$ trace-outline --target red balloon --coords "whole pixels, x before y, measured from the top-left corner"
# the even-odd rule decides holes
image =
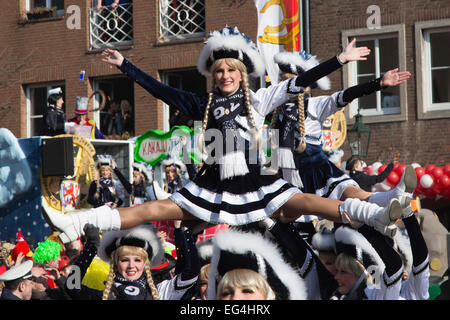
[[[388,165],[381,165],[378,169],[378,174],[379,174],[385,170],[387,166]]]
[[[425,189],[418,183],[414,192],[417,196],[419,194],[423,194],[425,193]]]
[[[369,167],[364,167],[363,169],[366,174],[368,175],[372,175],[373,172],[371,168]]]
[[[435,179],[433,180],[436,180],[441,176],[444,174],[443,169],[439,167],[435,167],[432,171],[431,174]]]
[[[450,186],[447,188],[442,190],[441,192],[441,196],[445,198],[446,199],[450,199]]]
[[[417,182],[419,185],[420,179],[426,172],[424,168],[420,167],[416,167],[415,169],[417,178]]]
[[[406,164],[400,164],[395,168],[392,170],[395,171],[400,177],[402,176],[406,166]]]
[[[431,174],[431,173],[436,166],[432,164],[428,164],[425,168],[426,173]]]
[[[391,171],[391,172],[386,179],[388,184],[392,186],[394,186],[398,184],[400,180],[400,176],[394,171]]]
[[[444,166],[443,170],[446,175],[450,177],[450,164],[448,164]]]
[[[432,186],[429,188],[432,189],[434,193],[439,194],[441,193],[441,188],[437,184],[435,181]]]
[[[437,195],[435,191],[431,188],[429,188],[425,190],[424,195],[427,196],[425,197],[433,200],[435,199]]]
[[[438,178],[436,182],[438,186],[442,189],[445,189],[450,186],[450,179],[445,173]]]

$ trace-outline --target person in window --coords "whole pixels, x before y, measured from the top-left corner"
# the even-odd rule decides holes
[[[108,6],[109,6],[110,4],[111,8],[116,8],[119,4],[119,0],[106,0],[105,5]],[[98,11],[103,9],[104,6],[102,4],[103,0],[97,0],[97,3],[96,8]]]
[[[43,121],[41,129],[40,135],[45,136],[54,136],[66,133],[65,132],[65,111],[63,110],[63,106],[64,102],[61,88],[60,87],[53,89],[49,90],[49,95],[47,101],[48,104],[44,110]]]
[[[134,118],[133,114],[132,107],[129,101],[125,99],[122,99],[120,103],[120,108],[122,112],[123,124],[122,122],[123,135],[126,135],[128,138],[134,135]]]
[[[106,139],[106,138],[96,125],[95,121],[88,118],[87,116],[88,110],[87,111],[88,101],[88,97],[77,97],[76,104],[75,115],[76,116],[68,120],[68,122],[74,124],[82,126],[90,126],[91,128],[90,135],[90,139]]]
[[[113,100],[110,105],[110,107],[108,111],[107,124],[107,135],[109,135],[116,134],[120,136],[122,133],[122,128],[123,120],[119,102],[117,100]]]

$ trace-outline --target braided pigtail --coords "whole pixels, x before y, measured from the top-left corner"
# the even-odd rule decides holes
[[[150,264],[148,260],[147,263],[145,265],[145,269],[147,281],[148,284],[152,294],[153,300],[160,300],[159,294],[157,289],[154,283],[151,273],[150,268]]]
[[[299,128],[300,140],[301,138],[299,145],[296,149],[297,152],[301,153],[306,149],[305,132],[305,126],[304,119],[305,121],[304,106],[304,96],[310,92],[310,87],[307,87],[306,90],[298,95],[298,120]]]
[[[109,273],[107,279],[103,293],[102,298],[102,300],[108,300],[115,275],[114,260],[111,260]]]
[[[204,117],[203,119],[201,132],[198,138],[198,142],[200,149],[201,153],[205,153],[205,148],[204,137],[208,123],[209,116],[209,112],[213,96],[213,89],[209,94],[208,101],[205,110]]]
[[[242,80],[245,98],[245,104],[247,111],[250,123],[252,127],[254,137],[256,142],[256,147],[258,151],[261,145],[261,133],[257,130],[250,102],[250,91],[248,85],[248,77],[246,72],[242,72]]]
[[[270,130],[268,140],[269,144],[270,143],[272,138],[272,129],[275,129],[278,124],[278,118],[280,111],[280,107],[277,107],[274,111],[272,115],[270,126]]]

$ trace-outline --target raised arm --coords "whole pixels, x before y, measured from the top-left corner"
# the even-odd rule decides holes
[[[362,84],[356,85],[344,90],[342,99],[345,104],[349,103],[353,100],[361,97],[367,95],[371,94],[375,92],[391,86],[396,86],[407,81],[410,77],[411,73],[407,71],[402,72],[398,72],[398,68],[395,68],[386,72],[383,76],[368,82]]]
[[[353,61],[367,60],[366,56],[370,54],[370,49],[366,47],[353,47],[356,41],[355,37],[347,46],[343,52],[336,56],[331,58],[326,61],[307,71],[300,75],[295,78],[295,85],[298,87],[307,87],[312,83],[329,74],[341,68],[343,64]]]
[[[167,104],[174,107],[194,120],[202,120],[202,116],[206,105],[206,96],[199,96],[194,93],[177,89],[162,83],[141,70],[126,59],[116,50],[108,49],[102,52],[102,61],[117,67],[131,79],[136,82],[156,98],[162,100]]]

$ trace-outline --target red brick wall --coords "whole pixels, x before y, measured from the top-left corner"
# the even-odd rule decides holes
[[[75,105],[76,96],[88,96],[93,92],[89,81],[79,82],[78,75],[80,70],[86,70],[86,77],[95,77],[121,74],[115,68],[111,68],[100,61],[100,53],[88,52],[89,42],[88,11],[90,0],[66,0],[65,7],[73,4],[80,6],[83,16],[81,30],[69,30],[66,26],[66,17],[59,20],[25,24],[19,24],[19,4],[14,1],[6,1],[0,12],[0,45],[0,96],[0,127],[7,127],[18,137],[26,137],[26,106],[23,85],[51,81],[66,81],[66,108],[68,116],[72,116]],[[391,145],[401,153],[401,161],[407,163],[418,162],[424,165],[430,163],[441,165],[450,162],[449,119],[418,121],[416,99],[414,25],[414,21],[450,18],[449,0],[417,1],[400,0],[396,1],[376,1],[381,9],[381,25],[406,23],[407,68],[413,75],[408,81],[408,121],[373,124],[369,124],[373,131],[369,157],[365,161],[370,164],[376,160],[385,161],[386,148]],[[195,68],[205,38],[166,44],[158,43],[158,1],[134,0],[134,43],[132,47],[122,51],[123,55],[151,75],[159,78],[159,71],[186,68]],[[322,59],[339,52],[340,48],[341,30],[365,27],[367,18],[366,9],[375,2],[368,0],[310,0],[311,25],[311,52]],[[206,1],[206,32],[226,26],[236,26],[254,41],[256,37],[257,14],[252,0],[216,0]],[[141,134],[150,129],[162,128],[162,103],[150,95],[138,85],[134,85],[136,134]],[[331,92],[342,89],[342,71],[331,74],[332,88]],[[11,105],[13,110],[3,112],[1,108]],[[342,146],[348,155],[348,143]]]

